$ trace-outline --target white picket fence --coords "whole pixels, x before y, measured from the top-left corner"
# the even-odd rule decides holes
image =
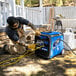
[[[25,7],[23,8],[22,4],[21,6],[19,5],[15,5],[15,1],[14,3],[15,0],[9,0],[5,1],[1,0],[0,3],[0,26],[6,26],[7,23],[6,22],[7,17],[12,16],[19,16],[23,17],[27,19],[31,22],[36,25],[44,24],[48,24],[49,23],[50,15],[50,8],[53,8],[51,7]],[[60,14],[66,18],[62,19],[61,18],[64,27],[71,27],[76,28],[76,7],[72,6],[68,7],[54,7],[54,17],[59,14]]]

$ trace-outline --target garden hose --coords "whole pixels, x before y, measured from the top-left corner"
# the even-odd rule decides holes
[[[34,54],[34,51],[44,46],[43,44],[42,46],[41,46],[37,48],[32,50],[33,51],[29,50],[25,50],[28,52],[26,52],[22,55],[21,55],[18,57],[13,58],[9,58],[8,60],[1,61],[0,63],[0,67],[4,67],[9,66],[15,64],[21,60],[23,58],[30,55]],[[9,62],[12,60],[17,60],[13,62],[8,64],[3,64]],[[37,43],[37,45],[38,45],[38,44]],[[30,51],[31,51],[31,52],[30,53]]]
[[[75,55],[76,55],[75,51],[74,53],[73,51],[69,45],[63,40],[59,39],[59,40],[64,42],[67,46],[68,48],[69,46],[70,51]]]

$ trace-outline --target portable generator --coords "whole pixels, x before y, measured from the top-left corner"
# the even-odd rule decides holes
[[[35,43],[39,45],[36,45],[36,48],[41,47],[41,48],[38,49],[37,50],[35,50],[35,53],[37,56],[42,57],[42,58],[49,59],[49,58],[53,58],[55,56],[60,54],[62,54],[64,48],[64,46],[63,46],[63,41],[60,41],[63,40],[63,34],[59,32],[41,32],[41,35],[40,36],[35,36]],[[42,47],[41,47],[42,46]]]

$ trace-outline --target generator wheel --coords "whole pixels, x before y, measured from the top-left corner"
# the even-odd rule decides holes
[[[65,54],[65,50],[63,49],[61,53],[61,55],[64,55]]]

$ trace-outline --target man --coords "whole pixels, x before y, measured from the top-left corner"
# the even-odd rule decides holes
[[[6,33],[11,40],[11,43],[9,43],[3,47],[6,48],[5,50],[8,50],[9,53],[14,54],[22,54],[26,51],[26,47],[24,46],[26,46],[25,41],[25,33],[23,29],[23,25],[25,25],[29,26],[34,30],[37,35],[40,35],[40,32],[38,31],[36,31],[36,29],[32,23],[31,23],[27,20],[21,17],[16,17],[10,16],[12,17],[8,17],[7,21],[8,25],[6,28]],[[8,47],[9,48],[7,48],[7,47]]]

